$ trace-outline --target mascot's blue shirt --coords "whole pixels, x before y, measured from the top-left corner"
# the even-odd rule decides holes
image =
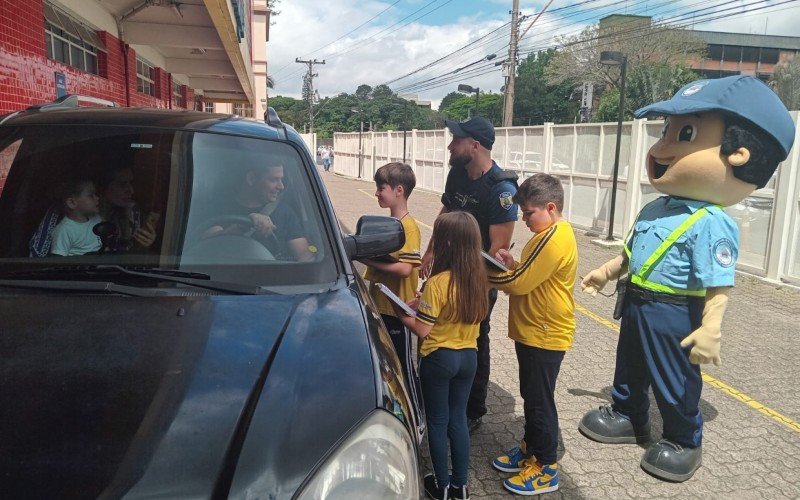
[[[735,266],[738,255],[739,233],[737,224],[719,206],[700,201],[670,196],[662,196],[647,204],[639,214],[626,243],[631,251],[629,272],[634,275],[668,235],[694,212],[705,207],[709,212],[697,221],[678,239],[655,266],[647,280],[675,288],[692,291],[711,287],[734,286]]]

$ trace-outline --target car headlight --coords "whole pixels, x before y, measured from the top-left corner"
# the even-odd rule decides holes
[[[317,471],[297,498],[301,500],[327,500],[364,498],[397,499],[420,498],[417,456],[411,435],[397,418],[384,410],[378,410],[369,416],[326,461]]]

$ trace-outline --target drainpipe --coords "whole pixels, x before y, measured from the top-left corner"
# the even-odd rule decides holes
[[[131,104],[130,99],[129,74],[128,67],[128,48],[124,40],[123,18],[115,19],[118,29],[119,41],[123,59],[123,72],[125,95],[125,106],[129,108]]]
[[[131,105],[130,95],[128,57],[128,46],[124,40],[124,32],[123,23],[129,18],[153,4],[153,0],[146,0],[118,18],[116,20],[121,48],[123,56],[124,76],[124,80],[126,107],[130,107]]]

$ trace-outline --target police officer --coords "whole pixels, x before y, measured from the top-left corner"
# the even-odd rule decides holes
[[[441,213],[452,211],[467,211],[477,219],[481,231],[483,249],[494,256],[499,249],[509,249],[519,207],[511,201],[517,189],[517,174],[503,171],[491,158],[491,151],[495,138],[494,126],[484,117],[474,117],[464,122],[444,121],[454,138],[448,146],[451,168],[448,175],[442,200],[443,207]],[[491,312],[497,297],[497,289],[490,289],[488,313],[480,325],[478,343],[478,365],[468,402],[467,411],[470,433],[481,424],[481,418],[486,412],[486,399],[490,368],[489,334]],[[430,271],[433,245],[437,242],[431,241],[423,257],[421,272],[425,278]]]
[[[667,195],[648,203],[639,214],[620,256],[591,271],[582,282],[583,291],[593,294],[628,270],[629,280],[619,312],[621,323],[611,405],[585,413],[579,428],[587,437],[605,443],[647,442],[650,436],[648,389],[651,385],[663,422],[663,439],[647,448],[640,466],[658,478],[678,482],[688,480],[700,465],[703,421],[699,408],[702,381],[699,363],[720,364],[720,326],[734,279],[738,248],[738,227],[722,208],[739,202],[757,188],[764,187],[779,164],[789,153],[795,134],[794,125],[786,109],[772,90],[754,77],[738,76],[696,81],[680,89],[672,99],[638,109],[636,116],[667,115],[661,139],[649,151],[647,164],[649,181],[654,188]]]

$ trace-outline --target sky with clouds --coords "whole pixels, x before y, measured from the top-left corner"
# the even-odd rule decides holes
[[[497,93],[504,82],[499,62],[507,58],[512,0],[280,0],[268,44],[268,71],[277,84],[269,94],[299,97],[306,65],[295,63],[295,58],[325,60],[325,65],[315,66],[315,87],[322,97],[354,92],[359,84],[377,85],[388,82],[394,91],[417,94],[422,99],[432,100],[435,108],[441,98],[462,83]],[[520,51],[553,46],[556,36],[573,34],[608,14],[634,14],[651,16],[655,19],[685,24],[722,16],[729,16],[692,25],[700,30],[792,36],[800,36],[800,2],[783,0],[584,0],[580,2],[554,1],[520,42]],[[529,17],[522,22],[521,31],[526,29],[547,1],[520,1],[520,11]],[[458,52],[437,62],[454,51]]]

